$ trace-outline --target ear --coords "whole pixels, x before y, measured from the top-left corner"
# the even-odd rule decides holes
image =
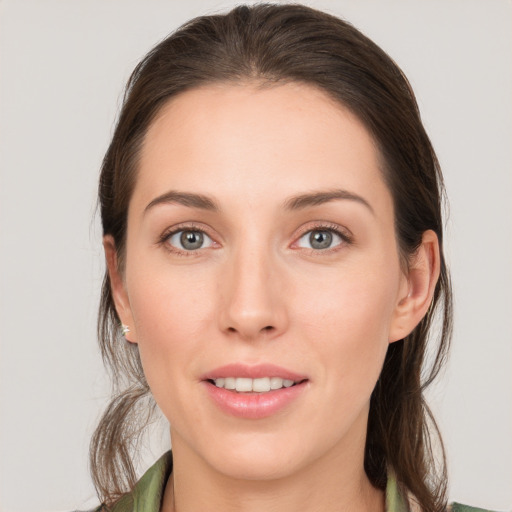
[[[130,342],[135,343],[136,336],[135,327],[129,301],[122,275],[119,268],[118,256],[114,240],[112,236],[108,235],[103,237],[103,244],[110,283],[111,292],[117,313],[123,325],[127,326],[130,330],[125,335],[126,340]]]
[[[438,238],[434,231],[428,230],[423,233],[421,244],[411,259],[407,273],[403,279],[391,326],[389,339],[390,343],[404,338],[412,332],[428,311],[431,303],[440,272],[440,255]]]

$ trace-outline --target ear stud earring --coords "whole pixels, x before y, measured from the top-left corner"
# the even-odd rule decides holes
[[[121,325],[122,331],[122,335],[125,336],[126,336],[126,334],[130,332],[130,328],[127,325],[123,324]]]

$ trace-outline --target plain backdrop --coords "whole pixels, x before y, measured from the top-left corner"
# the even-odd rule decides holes
[[[0,301],[0,508],[2,512],[64,511],[94,503],[94,493],[88,473],[87,452],[90,435],[109,392],[95,340],[95,320],[103,267],[98,221],[95,216],[95,193],[99,166],[113,128],[124,83],[138,60],[158,41],[192,16],[224,10],[234,5],[233,1],[81,0],[0,0],[0,220],[1,224]],[[400,64],[412,83],[427,127],[444,170],[451,207],[448,229],[447,251],[455,288],[456,326],[450,365],[429,395],[446,442],[451,480],[450,499],[501,510],[512,510],[512,2],[504,0],[411,0],[393,1],[319,0],[306,3],[346,18],[377,42]],[[166,425],[157,428],[141,466],[141,471],[166,448]]]

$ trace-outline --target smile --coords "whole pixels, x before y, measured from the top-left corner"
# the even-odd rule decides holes
[[[227,377],[223,378],[217,378],[212,381],[216,387],[234,391],[240,393],[265,393],[274,390],[278,390],[282,388],[288,388],[298,383],[293,380],[276,377],[249,378],[243,377]]]
[[[254,420],[267,418],[279,414],[285,414],[301,403],[311,385],[309,376],[272,364],[265,364],[251,365],[235,363],[217,368],[201,376],[200,379],[208,396],[212,402],[222,413],[246,420]]]

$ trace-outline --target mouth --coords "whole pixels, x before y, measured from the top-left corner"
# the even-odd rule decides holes
[[[310,379],[305,376],[272,364],[260,364],[255,366],[242,364],[230,364],[203,375],[201,379],[204,383],[207,394],[213,402],[223,413],[244,419],[262,419],[289,411],[300,404],[303,396],[307,396],[307,391],[310,387]]]
[[[266,393],[284,388],[289,388],[305,382],[308,379],[300,379],[296,381],[289,379],[278,377],[263,377],[259,378],[237,377],[220,377],[222,378],[210,379],[207,381],[219,388],[220,388],[238,393]]]

